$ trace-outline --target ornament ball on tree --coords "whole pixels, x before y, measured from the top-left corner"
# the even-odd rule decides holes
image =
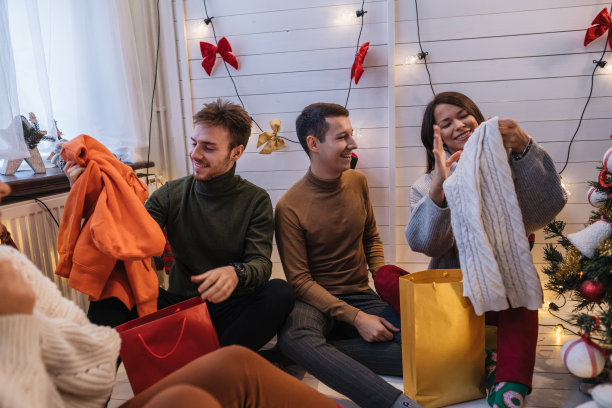
[[[579,338],[567,342],[563,347],[561,353],[562,360],[566,368],[573,374],[578,377],[585,378],[594,378],[603,370],[605,363],[605,358],[604,354],[599,347],[595,346],[591,341],[584,338]]]
[[[604,285],[599,281],[589,280],[585,280],[580,286],[580,292],[583,298],[591,302],[599,302],[605,297],[606,293],[606,289]]]

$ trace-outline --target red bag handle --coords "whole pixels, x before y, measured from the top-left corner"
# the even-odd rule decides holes
[[[138,334],[138,337],[141,341],[143,345],[149,353],[158,358],[162,359],[167,357],[174,353],[180,342],[184,333],[184,331],[186,323],[186,317],[184,317],[182,323],[182,325],[179,336],[175,344],[171,350],[166,354],[164,355],[160,355],[154,352],[146,343],[141,333]]]

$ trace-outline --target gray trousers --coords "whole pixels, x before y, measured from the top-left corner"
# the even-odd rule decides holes
[[[314,307],[301,301],[296,301],[294,308],[279,335],[279,343],[282,353],[302,366],[310,373],[331,388],[343,394],[363,408],[390,408],[402,392],[380,378],[378,374],[383,375],[402,376],[401,334],[396,332],[394,341],[367,343],[352,325],[338,321],[324,314]],[[366,313],[383,317],[400,329],[400,319],[396,312],[371,289],[360,292],[337,296],[342,300]]]

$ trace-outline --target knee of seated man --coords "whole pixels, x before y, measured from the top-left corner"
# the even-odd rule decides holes
[[[291,285],[285,281],[281,279],[273,279],[269,281],[269,285],[268,289],[271,294],[276,307],[277,307],[291,311],[294,305],[295,301],[295,294],[293,289]]]

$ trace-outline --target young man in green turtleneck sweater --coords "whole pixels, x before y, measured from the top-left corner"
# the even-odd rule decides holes
[[[294,287],[298,301],[278,336],[281,351],[327,385],[348,397],[363,408],[420,407],[376,374],[402,376],[401,340],[399,331],[400,319],[396,312],[368,286],[368,268],[374,275],[384,263],[383,247],[376,225],[366,179],[362,174],[350,169],[351,151],[357,148],[347,110],[336,104],[318,103],[306,107],[296,121],[296,129],[299,141],[310,158],[311,165],[306,175],[284,194],[276,206],[276,238],[281,259],[288,282]]]
[[[270,340],[280,328],[293,307],[294,299],[293,291],[288,283],[279,279],[269,280],[272,266],[270,259],[274,227],[271,201],[266,191],[235,175],[236,162],[242,155],[251,132],[251,118],[242,107],[227,101],[218,100],[208,104],[195,115],[190,154],[193,166],[193,174],[167,183],[153,193],[144,206],[161,228],[165,227],[174,258],[168,292],[160,288],[157,307],[162,308],[195,296],[205,299],[221,345],[238,344],[257,350]],[[129,311],[115,298],[92,302],[88,315],[93,322],[115,326],[135,317],[134,311]]]

